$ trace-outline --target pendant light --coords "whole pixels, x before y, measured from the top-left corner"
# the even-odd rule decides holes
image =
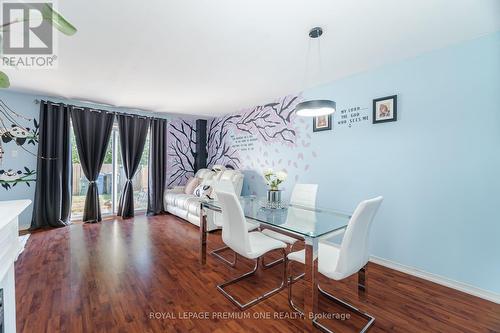
[[[311,100],[302,102],[298,104],[295,109],[297,115],[305,117],[314,117],[328,115],[334,113],[336,108],[336,104],[335,101],[323,99],[319,100]],[[320,27],[315,27],[310,30],[309,35],[310,38],[315,39],[319,38],[323,33],[323,29]],[[320,56],[318,49],[318,61]]]

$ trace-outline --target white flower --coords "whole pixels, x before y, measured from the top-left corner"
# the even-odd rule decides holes
[[[284,182],[287,178],[287,173],[283,171],[278,171],[276,174],[277,179],[281,181],[282,182]]]
[[[268,169],[264,169],[263,174],[266,177],[271,176],[275,173],[274,172],[271,168],[266,168]]]

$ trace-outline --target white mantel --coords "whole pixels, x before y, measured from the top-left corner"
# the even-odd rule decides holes
[[[0,201],[0,289],[3,289],[4,303],[4,324],[6,333],[16,332],[15,284],[14,271],[14,263],[17,258],[22,246],[19,240],[19,229],[18,216],[23,211],[31,204],[31,200],[14,200],[12,201]]]

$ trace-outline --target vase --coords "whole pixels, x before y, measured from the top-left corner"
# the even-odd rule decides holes
[[[281,202],[281,190],[267,190],[267,199],[268,203],[276,204]]]

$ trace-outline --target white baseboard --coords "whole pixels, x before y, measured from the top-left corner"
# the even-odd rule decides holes
[[[500,304],[500,294],[498,294],[488,291],[457,281],[412,267],[406,266],[389,260],[374,256],[370,256],[370,261],[377,264],[414,276],[463,292],[495,303]]]

